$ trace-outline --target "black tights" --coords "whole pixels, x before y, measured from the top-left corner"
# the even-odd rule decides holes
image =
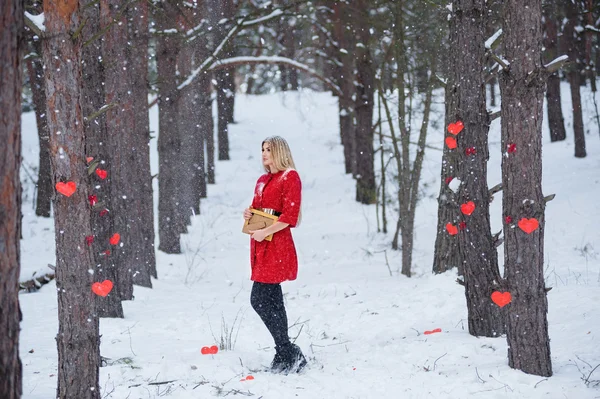
[[[280,284],[271,284],[254,282],[251,293],[251,304],[255,311],[259,315],[273,337],[276,346],[281,347],[289,343],[287,314],[284,306],[282,290]]]

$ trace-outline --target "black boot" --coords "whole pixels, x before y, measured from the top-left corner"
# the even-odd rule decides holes
[[[307,362],[301,350],[296,344],[289,343],[281,347],[276,347],[276,354],[272,366],[272,371],[286,374],[294,372],[298,373],[302,371],[307,364]]]

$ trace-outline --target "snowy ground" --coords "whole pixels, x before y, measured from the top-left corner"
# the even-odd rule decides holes
[[[545,253],[547,285],[554,288],[549,292],[549,323],[554,376],[547,380],[508,368],[506,339],[474,338],[466,330],[466,311],[463,287],[455,283],[455,272],[437,276],[431,274],[436,223],[441,151],[428,150],[423,172],[423,197],[417,211],[413,279],[399,275],[400,254],[389,249],[392,235],[377,234],[375,207],[354,203],[354,181],[343,173],[342,150],[338,136],[336,99],[328,94],[308,93],[254,97],[239,95],[236,99],[236,124],[230,127],[231,161],[217,163],[217,184],[209,187],[209,194],[187,235],[182,236],[183,255],[158,254],[158,274],[153,289],[135,287],[135,300],[124,303],[125,319],[101,321],[101,354],[112,364],[101,369],[102,398],[205,398],[238,394],[261,398],[600,398],[600,386],[583,381],[600,361],[600,307],[594,302],[600,299],[600,206],[600,141],[591,117],[585,120],[591,131],[587,136],[588,158],[574,159],[571,132],[566,142],[551,144],[544,128],[544,194],[557,193],[556,199],[547,206]],[[242,209],[249,204],[256,179],[261,173],[260,144],[264,136],[282,134],[290,143],[303,183],[303,224],[293,231],[301,262],[298,281],[284,283],[291,335],[310,358],[310,367],[301,375],[283,376],[251,371],[270,362],[274,352],[269,334],[249,305],[249,239],[240,233]],[[55,336],[58,328],[54,281],[36,293],[20,295],[23,317],[20,349],[24,368],[24,399],[47,399],[55,396],[57,364]],[[21,280],[25,280],[54,263],[53,223],[34,216],[32,183],[25,183]],[[37,162],[37,141],[33,114],[23,115],[25,169],[33,175]],[[499,120],[494,122],[491,133],[490,185],[500,182]],[[201,355],[200,348],[220,343],[224,323],[233,334],[233,348],[214,355]],[[443,147],[443,119],[438,114],[436,127],[428,139],[429,145]],[[501,229],[500,196],[492,204],[493,232]],[[152,140],[153,174],[157,171],[156,142]],[[568,96],[564,96],[565,117],[570,121]],[[591,115],[590,94],[585,92],[587,115]],[[153,131],[157,125],[157,110],[152,108]],[[600,368],[588,378],[600,382]],[[439,327],[443,333],[428,335],[422,334]],[[390,229],[395,225],[394,215],[389,215]],[[255,380],[240,381],[250,374]],[[150,383],[172,381],[158,386]],[[392,275],[386,264],[385,249]],[[24,170],[23,181],[30,180]]]

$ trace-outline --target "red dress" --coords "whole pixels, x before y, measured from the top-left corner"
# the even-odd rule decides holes
[[[263,283],[280,283],[284,281],[297,279],[298,263],[296,251],[290,228],[296,226],[299,214],[301,201],[301,182],[298,174],[293,168],[273,174],[268,173],[261,176],[257,182],[251,207],[258,209],[263,208],[272,209],[281,213],[278,220],[290,225],[274,234],[272,241],[264,240],[260,243],[251,238],[251,249],[250,253],[252,273],[250,280]]]

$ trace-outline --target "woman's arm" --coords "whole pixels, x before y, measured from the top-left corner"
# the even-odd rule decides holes
[[[287,223],[277,221],[268,227],[260,230],[250,231],[251,238],[259,242],[263,241],[266,237],[270,235],[278,232],[284,229],[290,225]]]

